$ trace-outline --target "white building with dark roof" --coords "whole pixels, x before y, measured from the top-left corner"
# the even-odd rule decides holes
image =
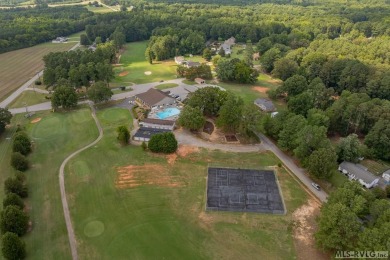
[[[171,120],[166,120],[151,118],[145,118],[138,124],[142,127],[151,128],[162,129],[173,130],[175,126],[175,121]]]
[[[164,92],[163,91],[152,88],[149,89],[149,90],[143,93],[139,94],[138,93],[135,97],[136,102],[141,106],[148,108],[156,107],[158,106],[171,105],[175,104],[176,100]]]
[[[363,187],[367,188],[371,188],[377,186],[380,179],[380,178],[369,172],[367,168],[362,165],[344,161],[339,166],[338,170],[345,175],[351,180],[355,180],[359,182]]]

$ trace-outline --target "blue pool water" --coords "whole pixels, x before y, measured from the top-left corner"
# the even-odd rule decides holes
[[[180,110],[176,108],[167,108],[162,111],[157,113],[156,114],[159,119],[163,119],[174,116],[180,114]]]

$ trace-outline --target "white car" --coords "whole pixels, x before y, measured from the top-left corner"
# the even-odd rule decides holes
[[[313,183],[310,184],[316,189],[319,190],[321,190],[320,186],[317,184],[313,182]]]

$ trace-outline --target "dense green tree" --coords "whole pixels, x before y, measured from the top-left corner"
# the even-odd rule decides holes
[[[113,33],[110,38],[110,40],[114,42],[114,45],[117,50],[119,50],[125,44],[126,40],[124,29],[123,27],[118,26]]]
[[[193,80],[196,78],[208,79],[212,79],[213,75],[212,77],[211,67],[205,64],[201,64],[200,66],[187,68],[185,66],[181,66],[181,65],[177,67],[177,75],[181,77],[185,77],[186,79],[194,81]]]
[[[307,123],[306,119],[301,115],[294,115],[293,113],[293,116],[288,117],[286,121],[284,122],[280,122],[283,124],[282,129],[279,133],[278,136],[278,144],[282,149],[287,150],[291,150],[295,149],[298,145],[297,141],[302,129],[304,129]]]
[[[306,78],[300,75],[294,75],[283,82],[282,87],[281,85],[280,90],[281,92],[285,92],[287,93],[289,97],[294,96],[295,96],[302,93],[303,92],[308,89],[308,84]]]
[[[21,209],[25,208],[24,207],[24,203],[20,196],[14,193],[8,193],[4,199],[3,202],[3,208],[7,208],[6,207],[11,205],[16,206]]]
[[[329,140],[326,135],[327,131],[326,127],[321,126],[317,126],[307,125],[299,132],[296,140],[295,141],[298,145],[294,150],[294,154],[301,160],[304,165],[306,165],[307,159],[313,152],[319,149],[323,148],[331,150],[331,145]]]
[[[93,85],[93,86],[89,88],[87,92],[88,95],[89,96],[87,97],[95,103],[107,102],[106,101],[110,100],[113,93],[111,90],[105,83],[101,82],[98,82]]]
[[[80,44],[84,46],[86,46],[90,44],[90,42],[86,34],[81,34],[80,37]]]
[[[342,138],[339,143],[337,147],[337,151],[338,157],[340,161],[347,161],[356,163],[360,160],[358,159],[363,156],[363,147],[359,140],[357,135],[355,134],[351,134],[346,137],[347,138]]]
[[[260,39],[256,46],[258,51],[262,54],[266,52],[267,51],[272,48],[273,44],[273,43],[269,37],[265,37],[265,38]]]
[[[373,98],[377,98],[390,100],[390,73],[384,73],[372,79],[367,83],[367,87],[366,87],[368,95]]]
[[[118,135],[117,138],[121,144],[126,145],[127,145],[130,139],[130,133],[128,129],[128,128],[124,125],[117,127],[117,131]]]
[[[29,167],[29,163],[26,157],[22,154],[18,152],[13,152],[11,156],[11,166],[15,169],[19,171],[26,171]]]
[[[309,125],[318,126],[323,126],[327,129],[328,129],[330,121],[329,122],[329,118],[323,110],[313,108],[313,109],[308,110],[307,116],[307,120]]]
[[[181,126],[190,130],[197,130],[203,127],[205,123],[205,119],[201,110],[197,107],[194,108],[188,105],[184,107],[184,108],[181,112],[178,120],[178,124]]]
[[[207,61],[211,61],[212,57],[212,53],[210,49],[209,48],[205,48],[203,51],[202,57]]]
[[[30,139],[27,134],[28,133],[22,132],[18,132],[14,135],[13,140],[12,148],[13,152],[18,152],[22,154],[22,155],[26,155],[30,153],[32,149],[31,147],[31,143]]]
[[[17,234],[10,232],[6,232],[2,237],[1,241],[2,247],[2,253],[5,259],[12,260],[20,260],[25,258],[26,254],[25,243],[19,238]]]
[[[298,69],[299,68],[297,63],[294,61],[287,58],[282,58],[274,62],[274,68],[272,71],[273,76],[277,78],[279,78],[284,81],[285,80],[291,77],[297,73]]]
[[[248,104],[243,107],[242,114],[241,123],[239,132],[244,135],[251,137],[256,135],[256,132],[259,132],[261,125],[262,115],[257,106],[253,104]]]
[[[1,212],[0,219],[0,228],[2,233],[11,232],[16,234],[20,236],[24,235],[27,231],[29,218],[27,214],[17,206],[8,206]]]
[[[216,87],[206,87],[198,90],[190,94],[186,101],[186,105],[193,107],[198,107],[202,111],[204,115],[209,116],[217,116],[219,111],[221,107],[225,102],[227,98],[227,92],[220,89]]]
[[[317,150],[316,150],[309,155],[307,162],[307,167],[310,173],[317,178],[323,179],[327,179],[331,177],[333,173],[337,170],[337,155],[334,150],[330,147],[328,148],[321,148]]]
[[[242,112],[244,103],[241,97],[236,96],[232,94],[230,94],[227,98],[226,102],[222,105],[219,111],[219,115],[217,120],[216,122],[217,126],[222,128],[224,131],[231,132],[236,132],[238,129],[240,125],[242,117]]]
[[[315,236],[316,240],[320,247],[329,250],[351,250],[355,249],[357,241],[357,237],[360,232],[362,225],[359,221],[355,213],[351,211],[344,205],[340,203],[336,203],[334,204],[327,204],[321,208],[321,214],[318,223],[318,231]]]
[[[10,123],[12,118],[12,114],[9,112],[7,108],[0,108],[0,134],[4,132],[5,128],[6,125]]]
[[[267,51],[261,56],[260,61],[263,69],[267,72],[271,72],[274,68],[274,62],[280,58],[281,58],[281,51],[277,48],[273,47]]]
[[[216,70],[218,78],[222,81],[233,81],[246,84],[248,83],[252,83],[256,82],[258,76],[258,72],[245,63],[245,62],[238,59],[222,59],[218,62]]]
[[[314,100],[312,96],[308,91],[306,91],[302,93],[295,96],[292,96],[288,98],[288,100],[287,104],[290,111],[296,114],[301,114],[299,115],[307,116],[308,111],[314,106]]]
[[[177,140],[172,132],[167,132],[165,133],[157,134],[152,136],[148,144],[150,151],[157,153],[173,153],[177,150],[178,146]]]
[[[51,102],[52,106],[53,109],[57,109],[61,107],[64,109],[68,109],[75,108],[77,105],[77,95],[74,89],[69,87],[61,86],[60,86],[55,89],[53,96],[52,94]]]
[[[372,149],[374,155],[378,158],[380,158],[386,160],[390,160],[390,120],[384,120],[380,119],[374,126],[368,134],[365,139],[365,144],[371,149]]]
[[[364,91],[366,86],[367,80],[370,73],[370,71],[369,67],[362,63],[357,61],[352,61],[347,64],[347,65],[342,71],[341,76],[340,74],[339,88],[336,88],[340,94],[343,90],[358,91]]]
[[[4,189],[6,194],[10,193],[14,193],[18,195],[22,198],[26,198],[28,195],[28,190],[27,188],[22,181],[16,178],[10,178],[7,178],[4,183]]]
[[[146,59],[149,63],[150,64],[154,63],[153,62],[153,57],[150,47],[147,47],[145,53],[145,57]]]

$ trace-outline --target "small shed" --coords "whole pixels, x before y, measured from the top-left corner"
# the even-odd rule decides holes
[[[259,98],[254,101],[254,104],[260,108],[262,110],[266,112],[274,112],[276,109],[272,101],[268,99],[263,98]]]

